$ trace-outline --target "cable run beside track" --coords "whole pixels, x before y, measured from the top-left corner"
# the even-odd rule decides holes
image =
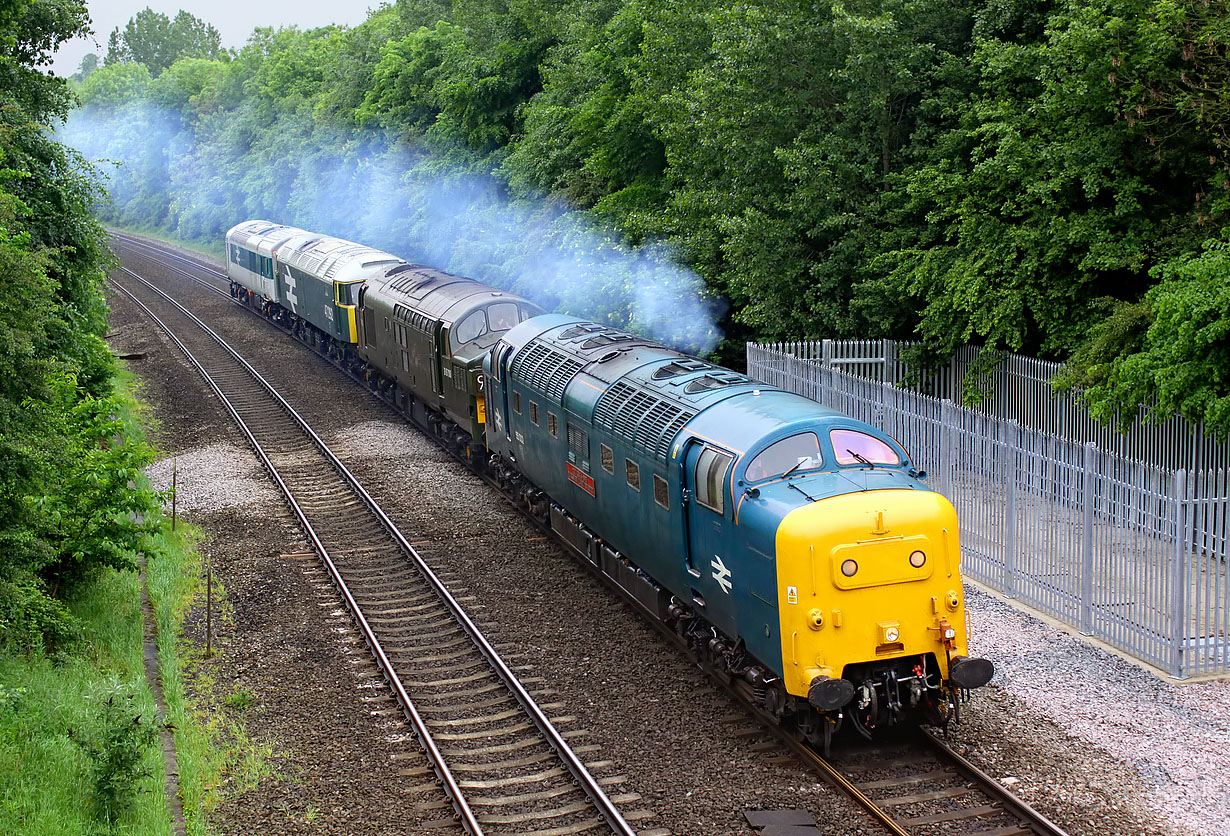
[[[631,836],[635,833],[577,754],[447,589],[376,502],[325,443],[269,383],[213,330],[165,293],[124,267],[137,291],[114,279],[111,283],[148,315],[184,353],[237,423],[282,493],[316,550],[426,752],[441,785],[467,834],[561,834],[600,832]],[[166,319],[179,319],[192,333],[178,335]]]

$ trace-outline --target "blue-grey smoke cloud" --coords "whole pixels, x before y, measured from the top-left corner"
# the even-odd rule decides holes
[[[194,241],[221,241],[227,227],[247,218],[263,218],[370,244],[406,258],[522,294],[546,308],[624,327],[693,354],[707,353],[720,341],[721,302],[707,292],[700,277],[677,262],[670,248],[659,241],[631,248],[611,226],[551,198],[510,200],[502,184],[491,177],[452,171],[437,157],[418,148],[393,147],[376,136],[308,127],[256,133],[242,110],[220,116],[207,138],[199,138],[180,116],[142,100],[113,111],[77,110],[60,131],[60,139],[98,162],[108,174],[112,205],[101,209],[103,220],[160,228]]]

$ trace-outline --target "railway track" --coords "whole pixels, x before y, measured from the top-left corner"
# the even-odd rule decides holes
[[[366,490],[282,396],[208,326],[152,284],[123,267],[123,279],[112,279],[115,288],[133,301],[181,349],[238,424],[297,517],[425,751],[432,767],[417,775],[444,792],[463,831],[472,834],[635,834],[616,804],[636,797],[610,797],[566,740],[579,732],[558,730],[573,718],[547,716],[561,705],[538,704],[455,599]]]
[[[789,736],[753,705],[738,683],[727,683],[720,672],[712,672],[713,678],[789,750],[821,778],[857,802],[890,833],[902,836],[1066,836],[1064,831],[927,730],[875,745],[852,742],[845,746],[835,746],[830,758]],[[158,260],[178,274],[229,298],[225,274],[195,261],[123,235],[124,244]],[[676,634],[657,624],[662,634],[690,655],[689,649]],[[606,582],[607,587],[624,598],[626,594],[619,586]],[[213,281],[201,279],[193,270],[212,276]],[[167,259],[189,266],[191,270],[167,263]],[[480,472],[497,491],[499,486]],[[471,467],[463,456],[454,457]],[[519,508],[513,497],[508,501]]]
[[[871,744],[853,743],[837,749],[827,758],[804,744],[797,744],[799,756],[867,810],[891,833],[901,836],[1055,836],[1067,836],[1062,829],[1013,794],[929,730],[920,729],[900,737]]]

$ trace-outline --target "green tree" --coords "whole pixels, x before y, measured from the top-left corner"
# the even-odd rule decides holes
[[[108,65],[126,62],[135,62],[143,65],[156,77],[178,59],[184,57],[215,59],[223,57],[225,53],[221,46],[221,35],[215,27],[182,10],[172,19],[147,7],[130,19],[122,30],[118,26],[110,33],[106,61]]]

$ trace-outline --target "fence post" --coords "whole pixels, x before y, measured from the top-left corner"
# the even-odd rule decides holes
[[[1094,458],[1097,452],[1096,447],[1092,442],[1087,442],[1084,446],[1082,484],[1082,513],[1081,574],[1080,603],[1080,620],[1079,629],[1082,634],[1089,635],[1093,632],[1092,615],[1093,582],[1094,566],[1093,538],[1095,475]]]
[[[954,473],[955,467],[954,450],[955,428],[955,410],[952,401],[948,399],[943,399],[941,407],[941,469],[948,499],[955,504],[955,478]]]
[[[822,344],[821,361],[824,368],[831,368],[833,364],[833,341],[827,338],[822,340]]]
[[[1005,479],[1006,493],[1004,545],[1004,595],[1009,598],[1016,598],[1015,583],[1017,572],[1017,550],[1018,478],[1018,459],[1020,452],[1020,425],[1015,421],[1009,421],[1007,425],[1007,442],[1005,446]]]
[[[1183,648],[1187,635],[1188,572],[1190,563],[1191,551],[1189,547],[1190,531],[1188,524],[1189,502],[1187,471],[1180,469],[1175,472],[1174,483],[1175,525],[1175,546],[1172,568],[1172,583],[1171,654],[1170,675],[1177,678],[1183,678],[1187,675],[1184,669]]]
[[[896,341],[892,339],[886,338],[882,340],[884,361],[883,370],[881,377],[881,382],[886,384],[895,386],[897,383],[897,350]]]

